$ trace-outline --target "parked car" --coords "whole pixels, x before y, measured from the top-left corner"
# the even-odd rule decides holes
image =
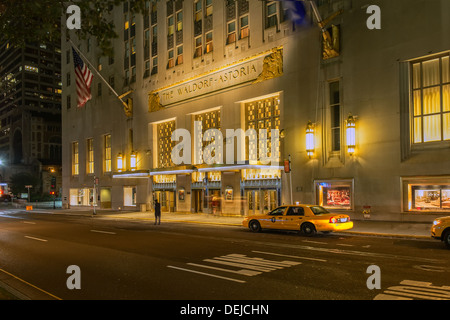
[[[450,216],[446,217],[443,217],[435,219],[431,228],[431,236],[436,239],[443,241],[447,247],[448,248],[450,249]]]
[[[304,234],[309,236],[313,235],[317,232],[330,232],[347,230],[353,228],[353,223],[348,215],[344,214],[337,214],[328,212],[325,208],[315,205],[288,205],[279,207],[267,214],[249,216],[244,219],[243,226],[247,227],[254,232],[258,232],[264,229],[274,229],[299,231]]]

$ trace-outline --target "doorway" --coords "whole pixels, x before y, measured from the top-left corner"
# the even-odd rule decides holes
[[[161,211],[172,212],[174,211],[175,205],[174,201],[175,199],[175,192],[173,191],[169,191],[163,190],[161,191],[157,191],[155,192],[156,198],[160,204],[161,208]]]
[[[193,208],[193,212],[198,213],[203,212],[203,200],[202,202],[203,196],[203,190],[201,189],[192,189],[192,198]]]
[[[254,215],[259,214],[261,213],[260,208],[260,190],[247,190],[246,193],[247,205],[248,215]]]
[[[266,214],[278,207],[278,193],[276,189],[255,189],[251,190],[246,190],[247,209],[248,215]]]

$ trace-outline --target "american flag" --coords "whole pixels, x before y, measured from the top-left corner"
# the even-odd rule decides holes
[[[86,102],[92,98],[90,88],[92,83],[93,75],[92,73],[77,53],[72,46],[74,64],[76,77],[76,86],[78,101],[78,107],[82,107]]]

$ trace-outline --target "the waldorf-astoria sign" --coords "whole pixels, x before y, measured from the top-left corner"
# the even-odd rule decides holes
[[[149,93],[149,112],[157,111],[165,107],[187,100],[199,97],[240,85],[248,83],[254,83],[277,77],[283,75],[283,49],[279,47],[239,61],[228,65],[174,84],[166,87],[155,90]]]

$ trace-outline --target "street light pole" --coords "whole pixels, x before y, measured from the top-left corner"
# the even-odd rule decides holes
[[[289,164],[289,168],[290,184],[290,202],[292,206],[293,204],[293,198],[292,181],[292,177],[291,162],[291,158],[290,153],[288,157]]]

